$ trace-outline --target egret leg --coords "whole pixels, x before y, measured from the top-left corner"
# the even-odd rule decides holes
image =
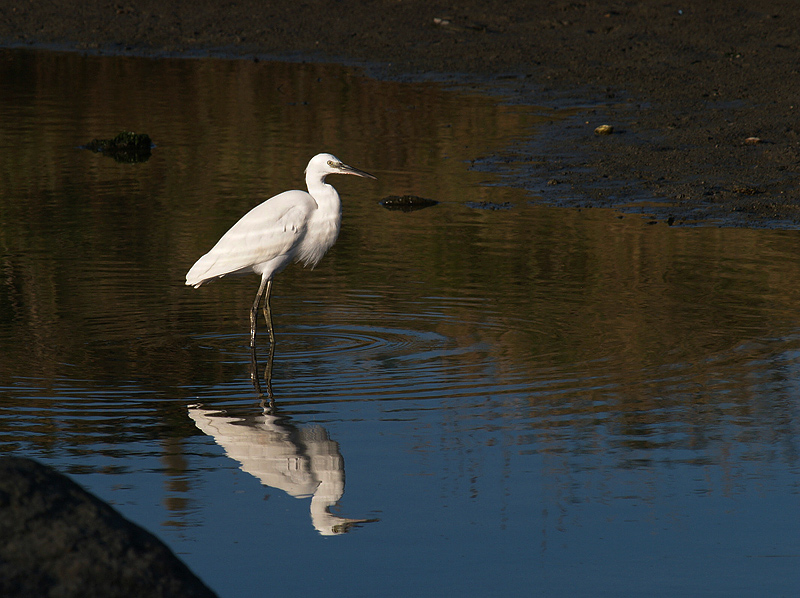
[[[250,313],[251,333],[251,350],[255,352],[255,344],[257,321],[258,308],[262,297],[266,290],[267,298],[267,303],[269,300],[269,290],[271,286],[271,281],[268,277],[264,276],[261,281],[253,306]],[[270,328],[270,337],[272,337],[271,327],[271,323],[267,323]]]
[[[270,343],[267,365],[265,367],[264,375],[267,391],[267,395],[269,402],[269,409],[274,408],[274,400],[272,386],[272,371],[274,359],[274,343]]]
[[[271,312],[270,300],[272,280],[270,279],[267,284],[266,288],[265,299],[263,306],[263,311],[267,327],[270,340],[270,351],[274,346],[275,342],[274,339],[273,324]]]
[[[251,362],[250,373],[251,381],[258,397],[261,401],[262,408],[266,410],[270,410],[274,408],[274,399],[272,387],[272,371],[274,359],[274,344],[270,343],[268,357],[264,372],[264,378],[267,392],[265,396],[262,390],[258,373],[258,363],[255,349],[251,349]]]
[[[268,397],[271,405],[273,401],[272,394],[271,378],[272,374],[272,366],[274,358],[274,337],[271,313],[269,303],[272,281],[271,279],[265,276],[262,280],[250,313],[251,333],[251,380],[259,397],[263,397],[258,375],[258,368],[255,343],[256,335],[258,309],[262,296],[264,297],[264,314],[269,333],[270,343],[268,360],[264,375],[265,380],[267,387]]]
[[[250,373],[251,381],[253,385],[258,398],[263,400],[263,394],[259,380],[258,371],[258,366],[255,349],[251,349],[251,354]]]

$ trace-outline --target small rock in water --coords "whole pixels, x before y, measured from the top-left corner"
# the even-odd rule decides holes
[[[401,196],[388,196],[378,202],[388,210],[398,210],[408,212],[433,206],[440,203],[434,200],[412,195],[405,195]]]
[[[755,145],[761,143],[761,139],[758,137],[753,136],[746,138],[744,141],[745,144],[751,145]]]
[[[134,163],[147,161],[151,155],[151,150],[154,145],[149,135],[132,132],[122,132],[112,139],[95,139],[88,143],[84,148],[94,152],[98,152],[111,157],[117,162],[130,163]]]
[[[608,135],[613,134],[614,130],[613,126],[605,124],[599,126],[594,130],[595,134],[600,135]]]

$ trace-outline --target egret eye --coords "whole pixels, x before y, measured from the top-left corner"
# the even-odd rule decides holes
[[[328,159],[327,164],[332,167],[336,167],[337,166],[335,162],[331,160],[329,160]]]

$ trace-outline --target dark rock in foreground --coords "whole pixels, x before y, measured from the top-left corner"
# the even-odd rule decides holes
[[[214,597],[214,593],[206,586],[157,538],[124,518],[111,507],[53,469],[28,459],[3,456],[0,460],[0,596],[11,598],[59,596],[88,598],[139,597]]]

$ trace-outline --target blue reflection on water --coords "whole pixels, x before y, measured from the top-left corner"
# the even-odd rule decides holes
[[[429,87],[386,86],[335,67],[99,58],[49,55],[6,59],[22,74],[0,98],[0,267],[0,450],[34,457],[56,466],[166,541],[221,596],[340,594],[351,596],[466,595],[795,595],[800,588],[798,496],[798,360],[800,348],[798,241],[789,233],[653,227],[606,212],[544,209],[502,188],[481,186],[454,156],[470,157],[476,128],[495,142],[519,134],[526,114],[497,110],[495,101],[460,96]],[[274,292],[278,346],[273,373],[277,416],[285,426],[266,417],[249,381],[246,313],[256,280],[227,280],[195,292],[183,286],[183,275],[199,250],[240,215],[262,188],[283,189],[295,184],[320,138],[293,135],[299,123],[353,149],[353,161],[379,173],[386,192],[409,191],[441,200],[437,207],[409,214],[384,211],[376,199],[346,193],[342,238],[316,271],[287,270]],[[162,140],[147,164],[120,165],[74,147],[129,118]],[[217,423],[287,441],[281,460],[299,473],[299,486],[267,482],[225,431],[210,429]],[[317,516],[371,521],[334,536],[320,534]],[[121,96],[120,68],[139,83],[135,97]],[[473,210],[468,202],[510,203],[509,210]],[[331,483],[320,511],[310,503],[325,480]],[[311,450],[312,435],[328,448]],[[322,452],[328,466],[312,462]]]

